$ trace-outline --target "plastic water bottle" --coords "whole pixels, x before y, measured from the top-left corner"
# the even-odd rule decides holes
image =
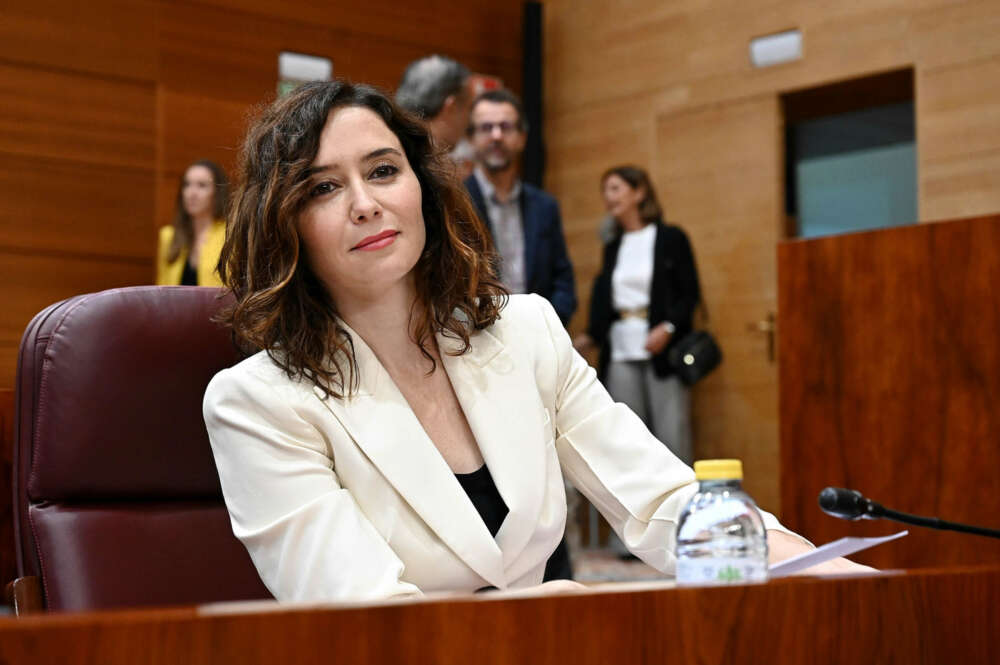
[[[734,459],[697,461],[694,467],[700,486],[681,514],[677,530],[677,583],[694,585],[715,584],[735,584],[766,581],[768,577],[766,532],[758,509],[751,497],[742,490],[742,462]]]

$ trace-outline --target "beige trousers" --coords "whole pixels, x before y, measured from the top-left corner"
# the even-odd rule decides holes
[[[690,466],[693,462],[693,444],[692,440],[690,391],[676,375],[663,378],[655,376],[651,361],[641,361],[609,362],[605,383],[609,392],[616,401],[624,403],[640,417],[655,436],[667,446],[676,456]]]

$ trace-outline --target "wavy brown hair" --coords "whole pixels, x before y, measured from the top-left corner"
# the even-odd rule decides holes
[[[263,349],[292,379],[301,378],[314,382],[329,397],[343,398],[357,386],[357,367],[350,336],[337,317],[337,306],[310,267],[297,230],[297,221],[308,201],[310,169],[318,151],[321,133],[331,111],[345,107],[366,107],[380,117],[399,140],[421,187],[426,244],[414,270],[418,297],[411,315],[411,335],[435,369],[434,360],[428,349],[436,332],[461,340],[459,355],[470,349],[470,334],[495,322],[508,296],[497,277],[497,257],[487,228],[479,218],[445,155],[437,153],[422,122],[396,107],[387,96],[373,87],[341,81],[307,83],[265,109],[250,127],[241,152],[226,237],[218,272],[235,297],[235,304],[221,313],[221,320],[231,326],[235,342],[246,351]]]
[[[225,172],[221,166],[210,160],[202,159],[188,165],[181,177],[175,200],[175,214],[172,223],[174,227],[173,238],[167,254],[167,260],[171,263],[177,260],[182,251],[189,250],[194,240],[193,219],[184,207],[183,198],[183,193],[187,172],[191,167],[200,166],[206,168],[212,173],[214,189],[213,194],[213,220],[223,219],[228,201],[228,182]]]

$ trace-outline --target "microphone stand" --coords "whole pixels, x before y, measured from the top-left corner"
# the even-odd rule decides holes
[[[1000,538],[1000,530],[991,529],[942,520],[937,518],[918,516],[885,508],[878,503],[872,502],[873,518],[883,518],[903,523],[940,530],[954,531],[995,538]]]
[[[937,518],[918,516],[886,508],[855,490],[829,487],[820,493],[819,501],[821,509],[832,516],[849,520],[883,518],[907,524],[941,530],[953,531],[1000,539],[1000,530],[993,529],[942,520]]]

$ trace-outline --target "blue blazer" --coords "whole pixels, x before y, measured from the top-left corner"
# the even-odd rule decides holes
[[[522,181],[520,200],[525,241],[526,292],[541,295],[551,303],[563,324],[567,325],[577,306],[573,269],[567,252],[558,202],[548,193]],[[484,196],[474,175],[465,179],[465,185],[480,216],[494,235],[492,224],[488,217]]]

